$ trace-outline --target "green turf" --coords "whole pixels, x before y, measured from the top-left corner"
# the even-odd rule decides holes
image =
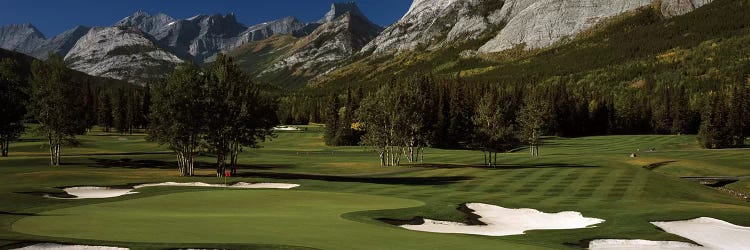
[[[302,132],[282,132],[272,141],[263,143],[263,148],[247,150],[241,154],[240,176],[229,181],[299,183],[301,187],[294,190],[268,191],[222,191],[204,188],[164,187],[139,190],[139,194],[100,200],[56,200],[19,192],[61,192],[54,187],[84,185],[112,185],[169,181],[223,182],[213,176],[210,157],[202,157],[198,177],[178,178],[173,156],[162,147],[145,141],[143,135],[124,136],[102,133],[80,137],[82,146],[64,149],[63,167],[48,167],[43,141],[28,141],[11,145],[11,157],[0,159],[0,243],[5,244],[24,241],[49,241],[123,246],[135,248],[214,247],[239,248],[282,248],[287,247],[342,248],[360,243],[362,247],[419,249],[470,246],[500,248],[537,247],[568,248],[594,238],[640,238],[654,240],[685,240],[657,229],[647,222],[657,220],[674,220],[710,216],[741,225],[750,225],[750,204],[726,193],[678,178],[682,176],[717,175],[739,176],[748,174],[750,158],[747,149],[705,150],[698,148],[694,136],[609,136],[568,139],[551,137],[541,149],[541,158],[531,158],[524,150],[498,156],[499,168],[479,167],[483,160],[482,153],[473,151],[428,149],[425,156],[426,164],[395,167],[379,167],[376,155],[361,147],[330,147],[323,145],[321,127],[307,125]],[[464,215],[455,209],[457,205],[466,202],[482,202],[509,207],[529,207],[548,212],[571,210],[607,221],[595,228],[571,230],[533,231],[521,236],[491,237],[411,232],[374,220],[378,218],[408,219],[419,216],[442,220],[464,221]],[[129,227],[126,234],[122,228],[99,224],[93,232],[51,221],[73,221],[86,216],[107,218],[88,223],[110,220]],[[260,227],[263,221],[277,221],[268,231],[222,229]],[[286,218],[307,219],[311,222],[292,226]],[[748,190],[747,180],[727,186],[741,190]],[[317,232],[321,237],[305,238],[304,232]],[[653,163],[662,163],[651,171],[642,167]],[[180,234],[197,223],[201,225],[187,234]],[[55,227],[67,231],[54,233]],[[314,217],[313,210],[324,214]],[[629,158],[634,151],[639,157]],[[44,226],[30,228],[34,223]]]
[[[96,204],[49,211],[20,220],[13,225],[13,230],[24,233],[57,237],[122,241],[132,241],[166,243],[245,243],[278,244],[313,247],[324,249],[380,249],[387,241],[390,248],[433,248],[437,247],[460,248],[469,237],[473,248],[489,249],[499,246],[517,248],[524,246],[460,235],[438,235],[410,231],[344,219],[340,216],[350,212],[415,207],[423,204],[417,201],[379,196],[307,191],[280,191],[234,190],[230,191],[210,191],[173,194],[125,201]]]

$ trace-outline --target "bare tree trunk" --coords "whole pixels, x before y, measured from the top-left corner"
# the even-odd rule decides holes
[[[237,172],[237,165],[239,150],[239,143],[237,142],[233,142],[231,146],[230,158],[230,162],[231,174],[236,176]]]
[[[483,148],[482,153],[483,151],[484,161],[484,165],[487,166],[488,166],[487,159],[487,153]]]
[[[58,142],[56,143],[55,158],[55,166],[59,166],[60,165],[61,151],[61,146],[60,142]]]
[[[424,162],[424,150],[426,149],[422,148],[421,147],[420,159],[420,163],[423,164]]]
[[[495,152],[494,155],[494,160],[493,167],[497,167],[497,152]]]
[[[53,145],[51,136],[49,136],[48,139],[49,150],[50,158],[50,166],[55,166],[54,153],[54,145]]]
[[[2,151],[2,157],[8,157],[9,145],[9,141],[7,138],[3,138],[1,143],[0,144],[0,148]]]
[[[226,162],[226,157],[222,154],[217,154],[217,177],[220,177],[224,175]]]

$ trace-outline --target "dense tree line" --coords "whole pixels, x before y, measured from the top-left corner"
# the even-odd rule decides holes
[[[240,71],[231,58],[220,54],[214,63],[203,69],[191,64],[183,64],[168,75],[166,81],[153,85],[153,101],[150,114],[149,138],[166,145],[176,152],[180,174],[184,176],[194,175],[195,158],[203,152],[214,154],[217,160],[217,175],[222,175],[226,167],[226,158],[230,158],[229,167],[235,172],[239,152],[245,147],[255,147],[259,141],[264,140],[272,135],[272,128],[278,123],[276,115],[277,101],[250,81],[249,77]]]
[[[24,126],[23,122],[27,112],[26,106],[29,99],[29,87],[26,80],[18,73],[20,69],[16,62],[8,58],[0,60],[0,156],[7,157],[9,153],[10,142],[18,139],[21,134],[24,130]]]
[[[485,152],[485,165],[496,165],[497,152],[503,152],[527,145],[532,156],[538,156],[543,136],[577,137],[582,136],[620,134],[699,134],[698,141],[705,148],[741,147],[750,132],[750,83],[717,84],[712,87],[670,82],[659,79],[640,78],[625,82],[619,87],[596,85],[588,82],[604,79],[579,79],[572,77],[555,77],[542,82],[504,83],[478,83],[466,82],[458,78],[441,79],[425,76],[419,76],[408,79],[389,81],[379,88],[354,98],[351,93],[330,96],[320,112],[326,118],[326,140],[329,145],[351,145],[359,143],[369,146],[377,152],[383,165],[399,165],[401,157],[413,163],[424,146],[477,149]],[[359,134],[353,141],[341,141],[342,135],[348,135],[348,129]],[[348,110],[355,110],[353,117]]]

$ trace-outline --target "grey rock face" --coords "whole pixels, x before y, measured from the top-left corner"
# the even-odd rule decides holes
[[[348,2],[344,3],[333,3],[330,10],[324,16],[318,23],[325,23],[332,22],[342,15],[349,13],[354,16],[358,16],[363,17],[365,16],[361,11],[358,6],[355,2]],[[378,26],[373,24],[368,20],[366,21],[374,26]]]
[[[419,47],[435,48],[458,41],[464,41],[476,38],[491,28],[500,25],[502,20],[498,18],[500,9],[503,5],[503,1],[493,0],[415,0],[406,14],[396,23],[388,27],[375,39],[362,50],[376,53],[395,52],[413,50]]]
[[[90,29],[89,27],[81,26],[77,26],[74,28],[66,31],[56,36],[51,39],[46,41],[43,45],[35,49],[31,55],[35,57],[43,60],[47,59],[49,53],[56,53],[63,57],[73,48],[78,40],[82,37],[87,34]]]
[[[148,35],[137,29],[132,27],[119,26],[113,27],[93,28],[74,45],[65,58],[66,63],[72,68],[92,75],[127,80],[134,83],[145,84],[148,80],[161,77],[163,73],[168,71],[183,61],[176,56],[160,48]]]
[[[258,41],[266,39],[274,35],[289,34],[299,37],[307,35],[311,32],[307,24],[304,23],[292,16],[255,25],[250,27],[239,36],[237,43],[240,45],[252,41]],[[316,29],[319,26],[315,26]]]
[[[115,24],[115,26],[128,26],[135,27],[153,36],[162,28],[177,20],[165,14],[159,13],[155,15],[150,15],[149,13],[142,11],[138,11],[132,15],[122,19]]]
[[[696,9],[701,7],[706,4],[711,2],[713,0],[666,0],[661,3],[661,12],[663,16],[668,17],[672,17],[686,14]]]
[[[44,35],[36,29],[37,28],[27,22],[26,24],[3,26],[5,27],[0,27],[0,48],[11,50],[26,54],[31,54],[46,42]]]
[[[338,17],[323,24],[311,34],[305,37],[296,44],[297,49],[291,52],[289,56],[276,63],[270,68],[261,74],[265,74],[285,70],[312,77],[328,72],[345,59],[357,52],[381,32],[382,28],[374,24],[358,10],[358,8],[347,5],[349,9],[355,8],[356,11],[339,14]],[[337,5],[334,4],[331,11],[326,16],[336,11]]]
[[[505,13],[516,15],[502,18],[509,21],[503,30],[493,39],[479,49],[480,52],[495,52],[509,49],[520,44],[525,44],[528,49],[540,48],[549,46],[563,38],[572,36],[584,30],[592,27],[603,19],[624,13],[651,4],[653,0],[623,0],[611,1],[589,0],[541,0],[528,5],[520,3],[519,7],[527,6],[521,10],[505,11]]]
[[[199,63],[214,56],[218,53],[224,51],[228,51],[236,47],[236,41],[240,34],[248,28],[237,22],[233,13],[225,16],[217,15],[200,15],[190,18],[173,22],[168,24],[157,31],[154,36],[161,45],[170,48],[171,51],[184,58],[192,58],[192,60]]]
[[[594,26],[602,20],[653,4],[653,0],[622,0],[612,1],[590,0],[541,0],[537,1],[523,0],[508,0],[502,10],[500,18],[507,23],[497,36],[479,49],[480,52],[499,52],[524,43],[526,49],[533,49],[547,47],[565,38],[571,38],[581,32]],[[712,0],[662,0],[662,11],[667,17],[684,14]]]

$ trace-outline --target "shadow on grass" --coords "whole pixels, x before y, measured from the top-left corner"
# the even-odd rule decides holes
[[[38,216],[37,214],[31,213],[22,213],[10,212],[0,211],[0,215],[4,215],[21,216]]]
[[[643,167],[645,169],[650,170],[654,170],[658,168],[666,165],[672,163],[677,162],[675,161],[665,161],[663,162],[659,162],[650,164]]]
[[[376,184],[388,184],[411,185],[443,185],[456,183],[462,181],[473,179],[472,177],[464,176],[426,177],[362,177],[323,175],[288,173],[262,172],[245,172],[243,173],[239,173],[235,176],[242,177],[254,177],[276,179],[299,180],[299,179],[310,180],[316,180],[336,182],[352,182]]]
[[[528,169],[535,169],[558,168],[599,168],[599,166],[581,165],[570,164],[554,163],[545,163],[541,164],[499,164],[496,166],[474,165],[468,165],[446,164],[436,164],[414,165],[414,167],[430,168],[439,169],[453,169],[470,168],[474,168],[490,170],[505,170]]]
[[[143,169],[176,169],[178,164],[174,161],[150,160],[135,160],[127,158],[119,159],[109,159],[89,158],[89,160],[94,161],[94,165],[89,164],[90,167],[105,168],[120,168]],[[253,165],[239,164],[236,168],[241,169],[266,170],[291,167],[288,165],[267,165],[261,166]],[[216,169],[216,163],[200,162],[196,162],[195,169]]]

